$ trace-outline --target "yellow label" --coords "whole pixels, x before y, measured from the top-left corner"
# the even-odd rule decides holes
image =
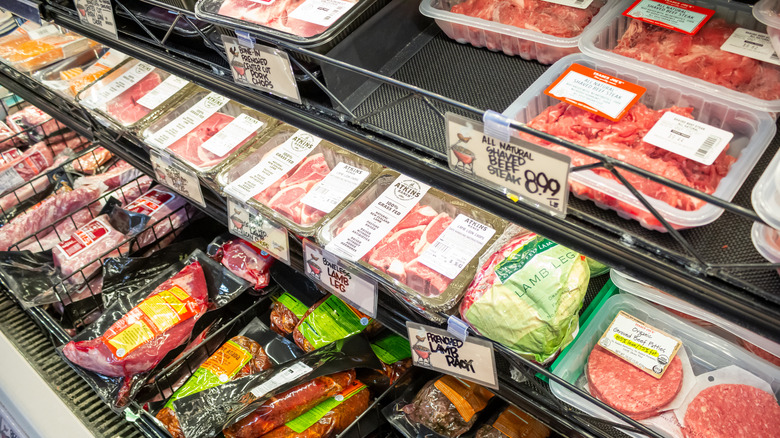
[[[117,357],[122,357],[143,343],[153,338],[154,334],[150,328],[144,323],[142,321],[138,321],[123,330],[107,341],[115,348]]]
[[[619,334],[615,334],[614,338],[619,342],[632,348],[643,352],[648,355],[655,357],[658,357],[659,355],[658,351],[641,345],[624,337]]]
[[[157,328],[159,332],[162,332],[173,326],[180,321],[179,313],[170,306],[163,296],[163,292],[147,299],[138,306],[139,310],[145,314]]]
[[[169,291],[165,291],[157,294],[164,299],[170,306],[174,310],[180,315],[184,314],[187,310],[186,308],[186,304],[181,301],[174,295]]]
[[[191,297],[190,296],[190,295],[180,287],[178,286],[173,286],[172,288],[166,291],[171,293],[176,296],[179,300],[184,301]]]

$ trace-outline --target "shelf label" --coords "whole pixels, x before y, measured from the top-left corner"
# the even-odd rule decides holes
[[[666,112],[653,126],[641,140],[657,147],[661,148],[706,165],[712,165],[715,160],[733,137],[732,133],[671,112]]]
[[[430,369],[478,383],[494,389],[499,389],[498,384],[493,344],[488,340],[472,337],[462,340],[448,332],[438,328],[407,321],[406,325],[411,346],[413,365],[420,367]]]
[[[714,14],[714,10],[674,0],[638,0],[622,13],[623,15],[632,18],[648,23],[683,33],[690,35],[695,35]]]
[[[150,152],[150,160],[154,169],[157,181],[167,186],[196,203],[204,207],[206,206],[202,193],[199,179],[195,171],[180,163],[171,157],[166,153],[161,153],[154,150]]]
[[[773,64],[780,65],[780,58],[772,45],[769,34],[738,27],[722,45],[720,49],[724,51],[733,53],[761,61],[768,62]]]
[[[378,296],[378,288],[377,281],[367,274],[359,271],[357,267],[328,252],[308,239],[303,239],[303,247],[304,267],[306,275],[332,293],[371,317],[376,317]]]
[[[251,88],[261,90],[300,104],[301,100],[289,58],[286,52],[254,42],[253,47],[248,47],[239,43],[237,38],[222,35],[223,42],[235,83]]]
[[[550,3],[582,9],[587,9],[591,4],[594,0],[542,0],[548,3]]]
[[[75,3],[81,23],[86,25],[94,27],[101,31],[111,34],[115,39],[118,38],[115,20],[110,0],[76,0]]]
[[[567,156],[514,137],[507,143],[483,134],[483,123],[451,113],[447,113],[446,136],[449,152],[449,167],[453,171],[480,179],[504,188],[512,199],[535,207],[556,216],[566,216],[568,193],[568,176],[571,158]]]
[[[289,237],[287,229],[263,216],[256,209],[229,197],[228,202],[228,228],[231,233],[250,242],[257,247],[265,251],[286,264],[290,265],[289,244]]]

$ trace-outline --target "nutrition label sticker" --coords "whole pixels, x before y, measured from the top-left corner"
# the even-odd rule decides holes
[[[494,229],[460,213],[456,218],[419,257],[418,261],[450,279],[454,279],[463,269],[479,252],[495,233]]]
[[[619,121],[640,98],[645,93],[646,89],[640,86],[578,64],[573,64],[543,92],[548,95],[615,122]]]
[[[102,31],[110,34],[117,39],[117,31],[112,6],[110,0],[75,0],[75,5],[79,15],[80,21],[84,24],[94,27]]]
[[[671,112],[666,112],[646,134],[643,141],[706,165],[712,165],[715,160],[721,153],[733,137],[732,133]]]
[[[690,35],[695,35],[714,14],[714,10],[674,0],[638,0],[622,13],[623,15],[632,18],[645,22]]]
[[[211,152],[219,157],[223,157],[237,146],[263,127],[264,123],[243,113],[234,119],[226,126],[202,144],[201,147]]]
[[[580,9],[584,9],[588,8],[591,4],[593,0],[542,0],[548,3],[558,4],[559,5],[568,6]]]
[[[255,209],[228,197],[228,228],[232,234],[250,242],[255,246],[270,254],[275,258],[289,265],[290,261],[289,248],[289,238],[287,229],[263,216]]]
[[[83,105],[88,108],[93,109],[105,104],[119,95],[143,79],[154,70],[154,67],[144,62],[138,62],[119,77],[109,83],[95,93],[91,94],[88,98],[83,101]]]
[[[358,3],[340,0],[307,0],[295,9],[289,16],[290,18],[304,21],[325,27],[329,27],[333,24],[350,9]]]
[[[315,185],[301,200],[302,203],[328,214],[339,204],[367,178],[370,172],[347,164],[340,161],[326,177]]]
[[[229,102],[228,98],[211,91],[210,93],[166,125],[145,139],[148,144],[160,148],[167,148],[190,132],[218,111]]]
[[[680,340],[662,331],[657,329],[622,311],[620,311],[597,344],[651,375],[657,378],[661,378],[682,345]]]
[[[149,92],[139,99],[138,98],[137,103],[151,110],[153,110],[170,98],[189,83],[187,80],[171,75]]]
[[[768,34],[743,28],[737,28],[723,44],[720,49],[724,51],[752,58],[757,60],[780,65],[780,58],[772,45]]]

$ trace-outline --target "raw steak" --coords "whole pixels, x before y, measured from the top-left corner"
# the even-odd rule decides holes
[[[766,100],[780,100],[780,66],[721,50],[722,45],[738,27],[719,18],[710,20],[693,36],[659,27],[636,20],[632,20],[613,52],[628,57],[697,78]]]
[[[318,153],[308,157],[286,175],[262,192],[253,198],[271,208],[296,223],[302,225],[310,225],[316,223],[326,214],[305,204],[300,201],[307,193],[331,171],[322,153]]]
[[[106,105],[106,111],[120,122],[126,125],[132,124],[140,120],[152,110],[137,103],[137,101],[155,88],[162,82],[160,77],[154,70],[138,82],[116,97],[109,101]]]
[[[249,282],[258,290],[268,286],[270,279],[269,269],[275,259],[268,254],[245,241],[241,239],[234,239],[223,244],[221,250],[221,263],[232,272]]]
[[[101,267],[101,258],[119,256],[120,252],[112,249],[126,240],[126,236],[112,227],[107,215],[101,215],[91,221],[74,232],[71,237],[55,246],[52,251],[55,266],[59,269],[64,279],[71,284],[83,284]],[[72,274],[81,271],[75,278],[71,278]]]
[[[656,415],[677,396],[682,386],[683,375],[682,364],[680,357],[676,355],[662,377],[658,379],[601,347],[597,344],[590,354],[587,365],[588,388],[592,394],[614,408],[635,419],[642,419],[651,417]]]
[[[220,7],[218,13],[225,16],[258,24],[302,37],[309,37],[317,35],[327,30],[329,26],[324,26],[288,17],[293,11],[305,2],[305,0],[277,0],[268,4],[262,4],[252,0],[225,0]],[[353,4],[357,1],[346,0]]]
[[[697,395],[688,406],[684,418],[685,426],[683,430],[687,438],[775,438],[780,437],[780,406],[773,395],[752,386],[737,384],[722,384],[706,388]]]
[[[153,228],[139,234],[136,240],[137,247],[141,248],[155,242],[168,234],[172,231],[181,227],[188,220],[188,204],[186,200],[171,190],[157,186],[136,199],[126,206],[126,210],[150,216],[149,224]]]
[[[208,292],[203,269],[199,262],[194,262],[161,284],[145,299],[116,322],[101,336],[96,339],[67,343],[62,352],[73,363],[84,368],[105,376],[129,378],[136,374],[151,370],[168,352],[177,347],[188,339],[196,322],[207,310]],[[133,336],[149,334],[152,336]]]
[[[228,125],[234,118],[231,116],[218,112],[208,118],[193,130],[171,145],[168,150],[180,157],[187,162],[197,168],[207,170],[223,161],[229,154],[235,151],[243,145],[251,136],[238,144],[225,155],[220,157],[201,147],[201,145]]]

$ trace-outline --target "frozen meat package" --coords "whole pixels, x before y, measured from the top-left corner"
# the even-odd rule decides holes
[[[447,311],[457,304],[477,271],[480,256],[504,230],[506,222],[499,218],[412,178],[389,169],[382,172],[376,180],[349,205],[322,226],[318,232],[318,240],[330,252],[347,260],[355,262],[378,275],[395,290],[400,291],[401,297],[418,309],[429,312]]]
[[[240,202],[245,203],[299,235],[313,236],[317,228],[329,217],[336,213],[372,182],[381,169],[379,165],[356,155],[338,146],[290,125],[283,124],[274,129],[241,154],[234,158],[217,177],[218,184],[224,193]]]
[[[780,368],[745,352],[742,348],[631,295],[619,294],[609,298],[597,312],[556,366],[553,373],[616,410],[669,438],[698,437],[776,437],[780,431],[780,408],[775,395],[780,389]],[[556,397],[584,412],[611,421],[622,420],[551,380],[551,390]],[[630,436],[645,436],[626,431]]]
[[[276,120],[258,111],[245,106],[217,93],[196,86],[190,95],[173,106],[166,108],[162,114],[145,127],[141,128],[141,136],[146,144],[155,149],[166,151],[202,175],[216,175],[229,157],[264,134],[276,124]]]
[[[136,59],[131,59],[114,69],[78,95],[78,102],[87,109],[96,113],[102,119],[106,119],[115,127],[131,131],[158,116],[170,106],[192,92],[192,87],[188,81]]]
[[[584,54],[575,54],[562,59],[549,69],[502,113],[507,117],[592,150],[620,160],[727,201],[732,200],[777,131],[774,122],[767,113],[740,106],[716,94],[702,92],[641,70],[633,70],[622,64],[593,58]],[[666,228],[613,174],[603,168],[570,173],[570,189],[576,197],[591,200],[601,207],[614,210],[622,217],[639,221],[644,228],[665,232]],[[654,208],[676,229],[692,228],[714,222],[722,213],[724,209],[622,169],[620,174],[645,196]],[[580,96],[586,96],[575,80],[589,70],[632,84],[646,90],[617,122],[575,105]],[[523,133],[521,138],[570,156],[572,167],[593,163],[597,161],[566,147],[553,144]]]

